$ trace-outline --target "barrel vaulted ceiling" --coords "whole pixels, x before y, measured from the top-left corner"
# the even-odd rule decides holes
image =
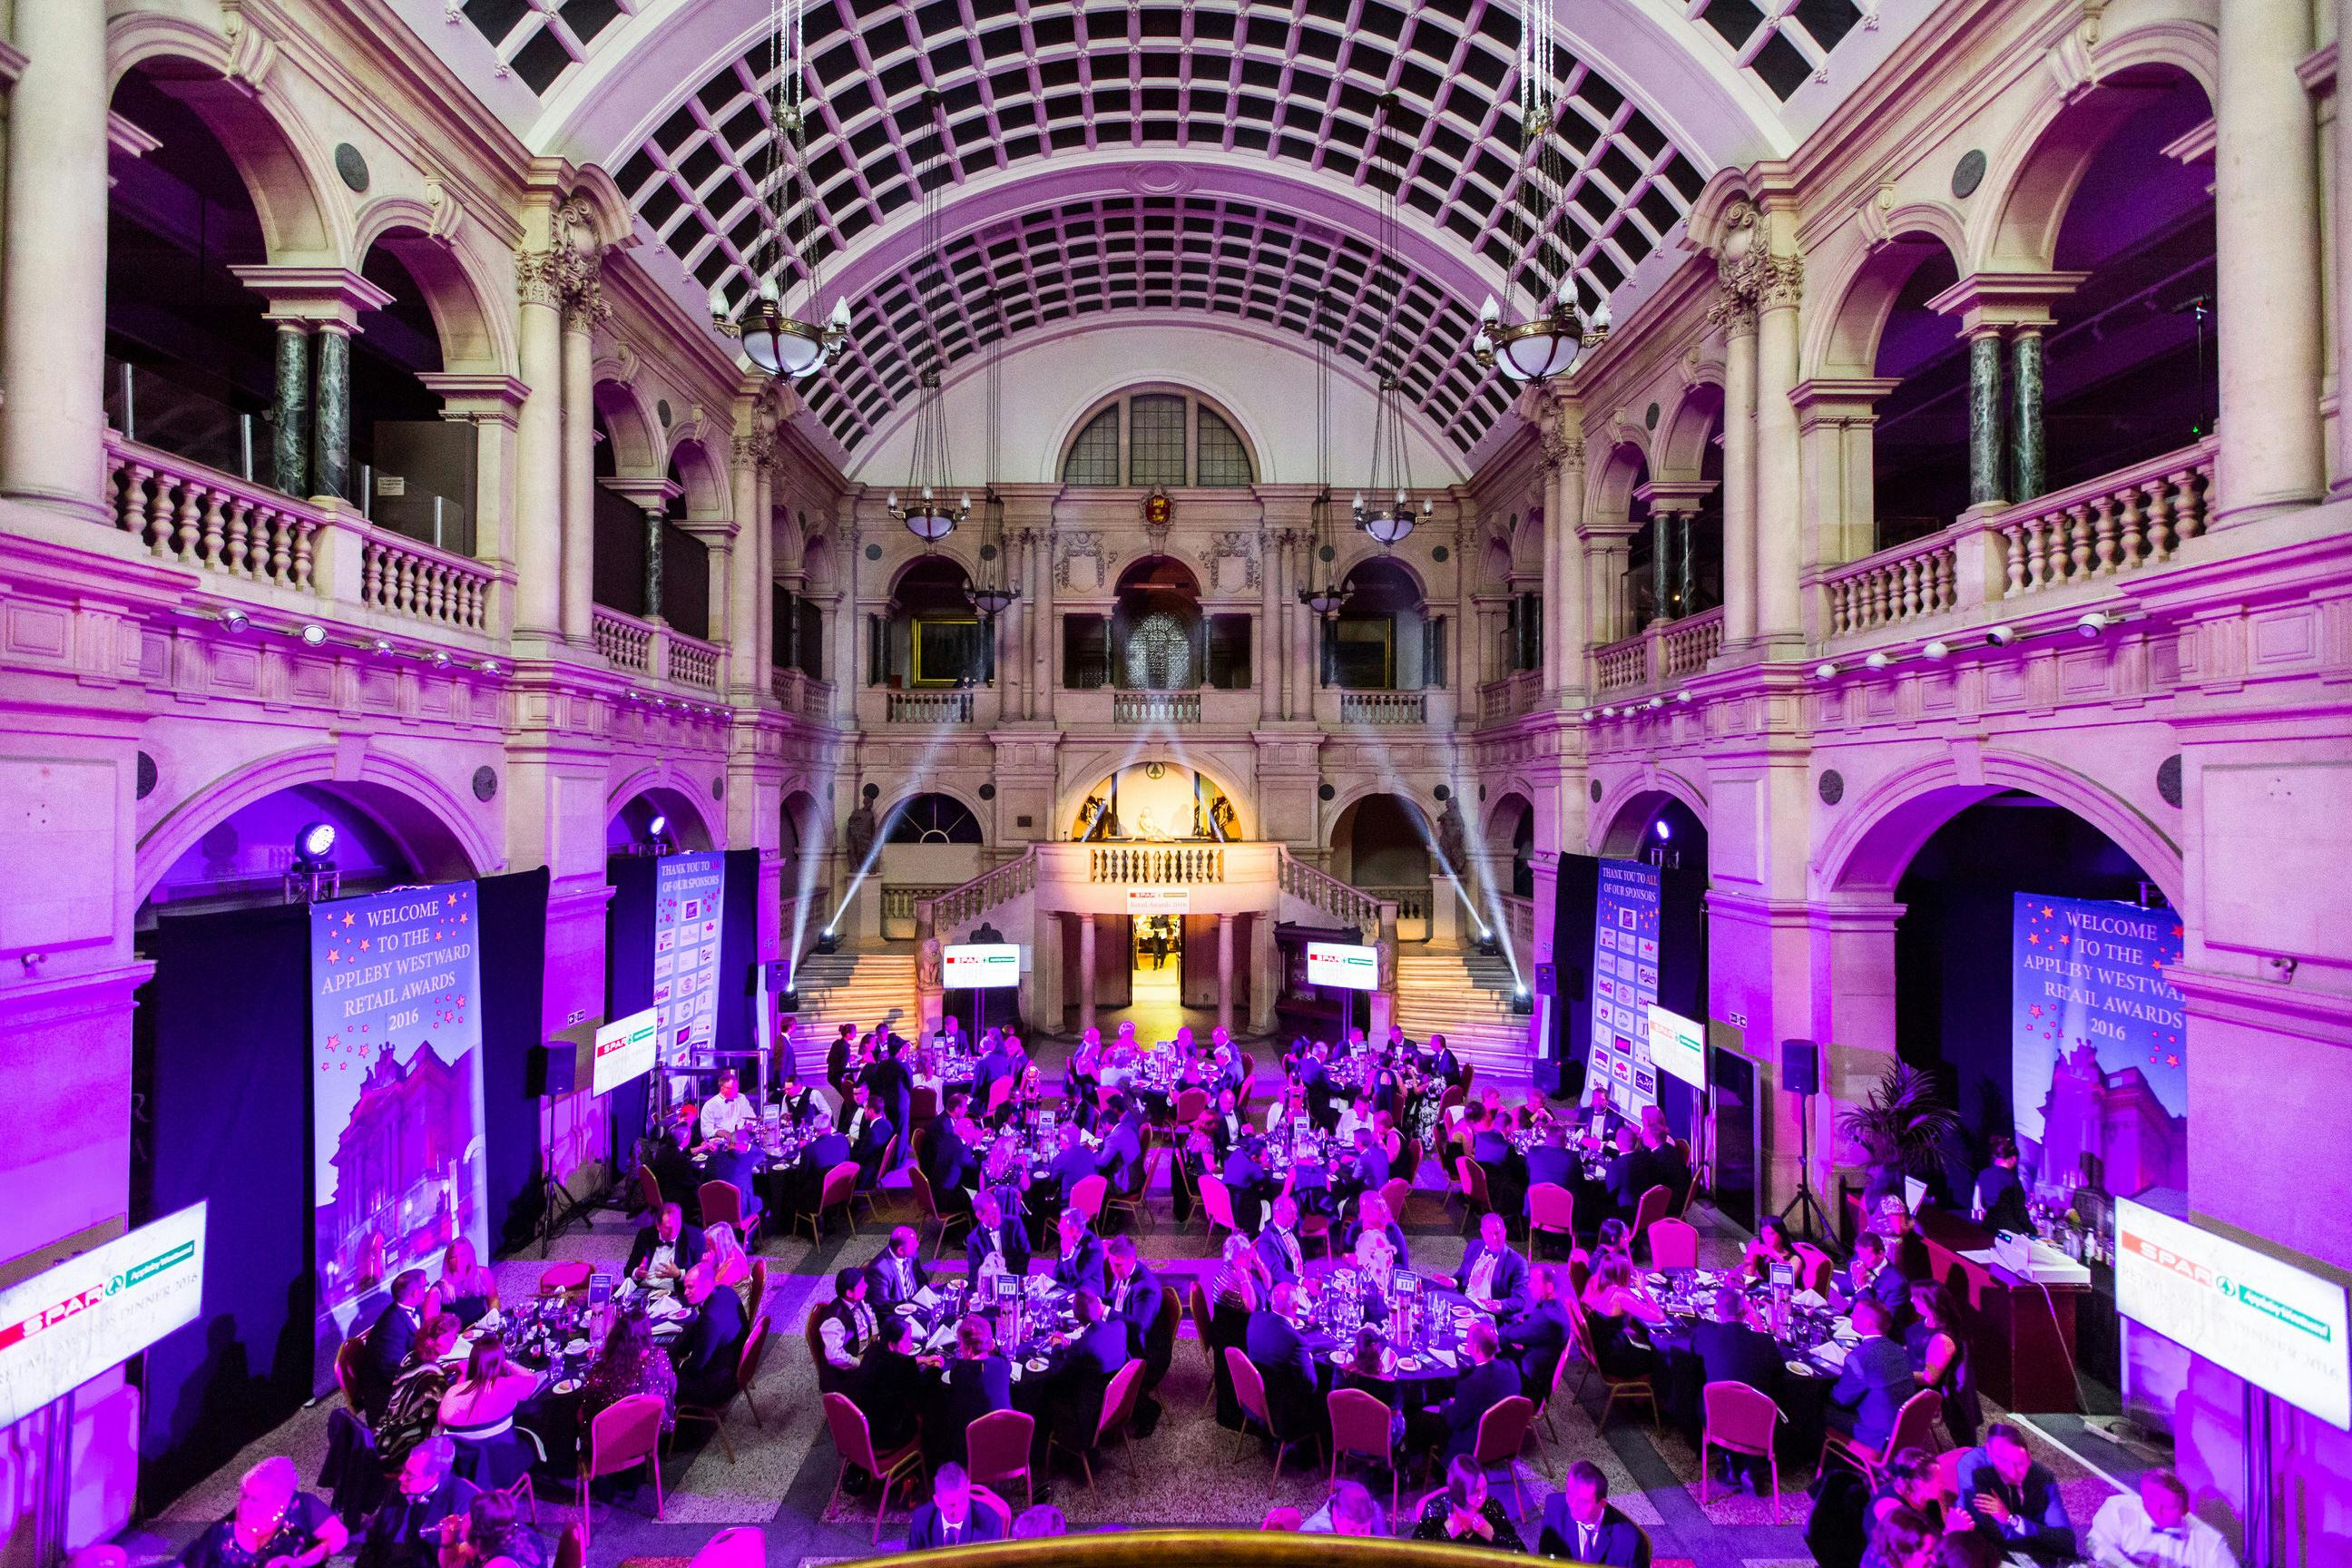
[[[772,135],[769,0],[395,0],[451,66],[534,148],[612,170],[639,219],[640,258],[690,307],[716,286],[736,300],[771,268],[797,305],[799,273],[766,239],[772,208],[819,263],[824,300],[845,294],[855,310],[854,347],[801,388],[812,415],[850,457],[912,395],[918,347],[938,342],[950,361],[1075,316],[1125,308],[1190,309],[1316,338],[1367,368],[1392,361],[1423,422],[1471,460],[1500,427],[1510,391],[1465,352],[1483,295],[1549,285],[1569,270],[1587,308],[1608,297],[1619,312],[1666,264],[1687,207],[1715,167],[1786,152],[1928,1],[1851,0],[1558,0],[1557,145],[1563,188],[1537,196],[1527,175],[1517,75],[1524,0],[809,0],[805,182],[761,200]],[[926,259],[915,241],[925,167],[942,155],[944,252]],[[1402,277],[1377,266],[1378,205],[1391,185],[1400,203]]]

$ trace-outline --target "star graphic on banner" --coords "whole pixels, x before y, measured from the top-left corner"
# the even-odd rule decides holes
[[[369,939],[365,938],[362,938],[358,944],[360,950],[363,952],[368,950],[370,943]]]
[[[328,956],[330,963],[340,961],[340,950],[331,948]]]
[[[2039,932],[2029,933],[2029,942],[2033,945],[2040,945],[2042,941]]]
[[[331,1048],[338,1048],[341,1043],[340,1035],[331,1034],[326,1040],[327,1046]]]
[[[2168,1054],[2165,1059],[2165,1064],[2168,1067],[2179,1067],[2181,1061],[2178,1055]]]
[[[2046,920],[2053,918],[2054,912],[2052,907],[2048,905],[2043,905],[2041,910],[2042,918]]]
[[[2066,934],[2062,934],[2057,939],[2060,945],[2069,945],[2071,942],[2071,936]]]
[[[2031,1006],[2029,1010],[2032,1016],[2038,1017],[2042,1016],[2043,1009],[2038,1003]]]
[[[355,917],[352,913],[347,911],[342,916],[341,922],[344,927],[350,927],[354,924]]]

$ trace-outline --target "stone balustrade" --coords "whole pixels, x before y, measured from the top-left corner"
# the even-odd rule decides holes
[[[1091,882],[1133,885],[1184,885],[1221,883],[1224,879],[1223,849],[1221,846],[1093,846],[1088,858],[1088,879]]]
[[[887,721],[896,724],[945,725],[971,723],[974,716],[974,696],[970,689],[957,689],[936,690],[894,691],[887,692]]]
[[[1479,689],[1481,722],[1498,722],[1520,716],[1535,708],[1541,690],[1541,671],[1529,669],[1517,671],[1496,681],[1487,683]]]
[[[1374,725],[1419,725],[1426,722],[1426,703],[1423,693],[1416,691],[1344,691],[1339,692],[1339,711],[1342,723]]]
[[[1871,554],[1868,558],[1830,570],[1820,581],[1823,636],[1834,638],[1941,615],[1958,605],[1958,554],[1953,530]]]
[[[651,624],[600,605],[593,608],[593,635],[597,650],[614,668],[641,674],[651,675],[654,629]]]
[[[1033,889],[1037,883],[1038,854],[1034,846],[1015,858],[994,867],[958,887],[940,891],[933,898],[935,928],[943,931],[965,926],[1000,905]]]
[[[1341,923],[1377,931],[1381,901],[1377,898],[1293,857],[1285,847],[1281,853],[1277,879],[1281,890],[1298,898]]]
[[[378,529],[362,542],[362,603],[383,613],[477,632],[490,632],[496,576],[485,563]]]
[[[667,644],[666,674],[670,679],[691,689],[715,692],[719,689],[723,653],[717,645],[666,628],[662,640]]]
[[[1112,700],[1112,721],[1124,724],[1154,722],[1188,725],[1199,724],[1202,718],[1202,702],[1199,692],[1155,691],[1116,691]]]
[[[2182,542],[2204,531],[2214,473],[2215,442],[2209,440],[2039,499],[2000,514],[1990,525],[2003,542],[2003,596],[2013,598],[2057,586],[2109,576],[2168,560]]]
[[[1647,632],[1597,648],[1594,654],[1595,690],[1603,695],[1643,689],[1650,682],[1652,639]]]

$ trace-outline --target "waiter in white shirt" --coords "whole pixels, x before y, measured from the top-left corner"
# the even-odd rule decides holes
[[[730,1068],[721,1073],[717,1094],[707,1100],[700,1109],[698,1129],[700,1140],[704,1144],[712,1144],[731,1139],[737,1129],[757,1121],[757,1112],[749,1100],[740,1093],[738,1073]]]
[[[2108,1499],[2096,1512],[2088,1535],[2087,1555],[2102,1568],[2238,1568],[2236,1559],[2218,1530],[2189,1513],[2190,1495],[2188,1486],[2170,1469],[2153,1469],[2140,1476],[2137,1493],[2121,1493]]]

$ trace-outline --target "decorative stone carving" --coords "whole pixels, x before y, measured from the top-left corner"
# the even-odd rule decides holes
[[[1724,216],[1725,237],[1718,252],[1718,283],[1723,296],[1709,310],[1709,319],[1735,336],[1751,329],[1757,310],[1794,307],[1801,292],[1802,258],[1772,255],[1759,211],[1749,202],[1736,202]]]
[[[1056,540],[1055,556],[1055,578],[1057,590],[1098,593],[1108,582],[1113,555],[1097,531],[1078,529],[1063,534]],[[1076,563],[1091,562],[1090,581],[1077,577]]]
[[[1459,877],[1465,873],[1468,853],[1466,825],[1461,811],[1458,797],[1449,795],[1443,806],[1437,825],[1440,851],[1453,875]]]
[[[1212,575],[1220,592],[1257,592],[1262,583],[1258,536],[1244,531],[1222,531],[1213,536],[1209,554]],[[1224,562],[1238,561],[1241,581],[1237,584],[1227,583]]]

